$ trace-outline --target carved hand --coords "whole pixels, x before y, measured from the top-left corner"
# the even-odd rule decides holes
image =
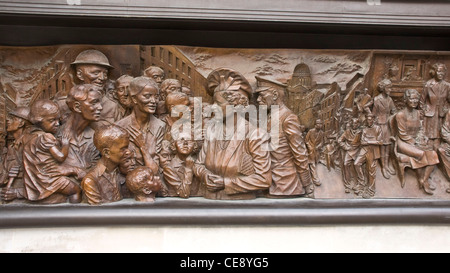
[[[193,157],[189,156],[186,159],[186,168],[191,169],[193,168],[195,161],[195,159]]]
[[[129,131],[132,142],[136,144],[135,145],[141,149],[144,149],[146,145],[144,135],[137,129],[131,126]]]
[[[217,175],[209,174],[207,177],[206,182],[206,186],[207,190],[213,192],[221,190],[225,188],[224,180],[223,178]]]

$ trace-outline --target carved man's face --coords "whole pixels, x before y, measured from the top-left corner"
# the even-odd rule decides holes
[[[150,78],[151,78],[160,86],[163,81],[165,77],[164,72],[160,70],[150,70],[152,71],[148,71],[146,75],[147,76]]]
[[[116,98],[122,106],[126,108],[130,106],[131,105],[131,101],[129,95],[129,87],[131,80],[123,80],[118,83],[118,86],[116,92]]]
[[[321,120],[317,120],[315,126],[316,130],[320,130],[319,131],[323,129],[323,122]]]
[[[353,119],[352,122],[352,128],[353,130],[357,130],[359,128],[360,124],[358,119]]]
[[[85,120],[94,121],[98,121],[100,118],[101,112],[103,108],[101,104],[102,94],[97,90],[93,90],[89,91],[88,96],[86,100],[80,102],[80,110],[82,115]]]
[[[366,120],[368,127],[372,127],[374,124],[374,117],[372,116],[368,116],[367,115]]]
[[[14,132],[21,128],[22,126],[22,119],[18,117],[10,115],[7,119],[7,132]]]
[[[132,100],[135,106],[140,111],[144,113],[153,114],[155,113],[159,100],[159,93],[158,91],[155,87],[148,85],[144,87],[144,88],[140,93],[132,97]]]
[[[262,91],[258,93],[258,97],[257,100],[258,104],[262,105],[266,105],[269,109],[272,105],[276,104],[276,102],[274,99],[273,92],[270,90],[265,90],[267,91]]]
[[[77,77],[82,81],[87,84],[93,84],[101,88],[103,88],[108,78],[108,69],[102,66],[92,64],[84,64],[82,65],[78,65],[77,68]]]

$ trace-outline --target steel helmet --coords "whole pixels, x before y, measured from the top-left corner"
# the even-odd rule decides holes
[[[30,108],[28,107],[18,107],[10,112],[9,111],[9,115],[15,116],[23,119],[29,121],[30,119],[29,114],[30,116]]]
[[[97,50],[91,49],[90,50],[86,50],[79,53],[72,65],[83,64],[91,64],[98,65],[113,69],[114,67],[110,65],[109,61],[105,54]]]

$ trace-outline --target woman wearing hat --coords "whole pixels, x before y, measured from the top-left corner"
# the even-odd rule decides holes
[[[194,172],[206,187],[205,198],[221,200],[252,199],[256,197],[256,192],[270,187],[272,180],[270,170],[270,153],[268,149],[269,135],[244,119],[238,124],[237,113],[228,106],[237,106],[241,100],[235,99],[242,96],[249,98],[252,93],[252,88],[246,79],[240,74],[230,69],[223,68],[213,71],[208,77],[209,93],[213,96],[215,112],[215,122],[211,122],[207,130],[204,144],[194,167]],[[226,126],[227,120],[234,128]]]

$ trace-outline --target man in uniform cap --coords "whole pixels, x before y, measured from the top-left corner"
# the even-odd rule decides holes
[[[267,148],[269,141],[269,136],[266,131],[256,127],[244,119],[238,122],[235,111],[226,111],[227,106],[235,106],[239,101],[236,95],[250,97],[252,93],[252,88],[246,79],[239,73],[231,69],[221,68],[210,73],[208,77],[208,93],[213,96],[215,112],[215,122],[211,122],[207,130],[204,143],[194,166],[194,172],[206,188],[204,197],[208,199],[224,200],[249,199],[255,198],[258,191],[268,189],[271,185],[270,162],[270,153]],[[230,118],[234,127],[223,129]],[[222,109],[223,115],[219,114]]]
[[[29,120],[30,107],[19,107],[9,113],[7,121],[7,132],[11,134],[14,140],[8,145],[6,156],[3,163],[3,172],[0,176],[0,185],[6,185],[1,194],[2,198],[7,201],[10,201],[17,198],[23,198],[23,162],[22,158],[24,142],[23,144],[23,138],[26,133],[27,129],[31,124]]]
[[[271,160],[272,182],[269,192],[269,197],[286,196],[295,196],[304,195],[311,197],[314,191],[308,164],[308,152],[302,134],[300,123],[297,116],[284,103],[284,97],[286,85],[276,81],[256,76],[257,84],[256,92],[258,96],[257,101],[259,105],[266,105],[269,112],[268,120],[269,126],[269,130],[278,124],[278,131],[271,131],[272,140],[276,137],[278,138],[278,145],[274,145],[272,141]],[[277,106],[271,112],[271,106]],[[273,135],[278,132],[278,136]],[[279,111],[275,114],[273,111]]]

